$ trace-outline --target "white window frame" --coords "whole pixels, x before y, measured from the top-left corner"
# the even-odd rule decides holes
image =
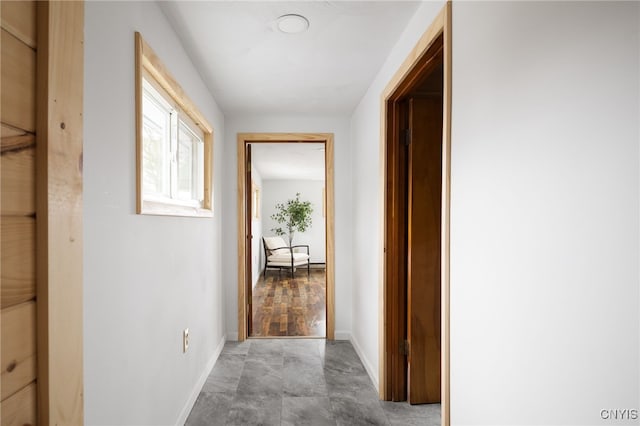
[[[209,124],[172,76],[168,72],[155,54],[137,31],[135,35],[136,57],[136,128],[137,150],[137,198],[136,209],[138,214],[208,217],[213,216],[212,203],[212,174],[213,130]],[[165,146],[161,172],[164,176],[163,191],[154,193],[145,187],[144,176],[145,171],[143,129],[146,118],[143,112],[145,99],[155,103],[159,110],[165,110],[169,115],[169,134]],[[178,159],[180,143],[179,136],[182,125],[196,142],[192,147],[191,167],[192,173],[192,196],[186,198],[178,189]],[[203,147],[198,148],[201,142]]]

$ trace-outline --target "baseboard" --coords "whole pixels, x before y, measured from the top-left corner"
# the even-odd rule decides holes
[[[196,383],[176,423],[176,425],[184,425],[200,393],[220,354],[226,341],[226,336],[223,336],[220,343],[219,343],[200,377]]]
[[[352,335],[350,340],[356,352],[360,358],[366,370],[376,389],[376,390],[380,390],[379,389],[378,373],[372,367],[370,362],[360,347],[356,339]]]
[[[351,340],[351,333],[347,331],[341,330],[338,330],[334,331],[334,336],[335,340]]]
[[[226,335],[226,340],[229,341],[237,341],[238,339],[238,332],[228,332]]]

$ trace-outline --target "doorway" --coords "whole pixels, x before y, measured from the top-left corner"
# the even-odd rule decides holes
[[[250,270],[251,286],[247,286],[247,297],[249,304],[248,337],[311,337],[324,338],[326,333],[326,216],[324,211],[325,177],[325,143],[274,143],[247,144],[247,186],[252,188],[246,199],[246,211],[251,213],[251,220],[246,222],[250,235]]]
[[[383,199],[384,237],[382,251],[381,297],[380,398],[386,400],[442,404],[442,425],[449,425],[449,229],[451,66],[451,4],[447,3],[394,76],[383,93],[382,118]]]
[[[333,134],[250,133],[238,135],[238,325],[238,341],[251,337],[325,337],[331,341],[334,337],[334,281]],[[272,171],[266,171],[267,177],[283,177],[282,173],[274,171],[273,163],[278,151],[282,153],[289,147],[289,151],[307,152],[307,156],[322,154],[322,182],[308,182],[314,179],[276,179],[271,183],[260,176],[260,167],[264,171],[271,167]],[[285,226],[278,226],[271,217],[275,212],[276,204],[287,204],[289,200],[296,200],[298,191],[300,202],[309,201],[315,213],[312,218],[318,226],[316,230],[324,228],[324,239],[315,241],[312,236],[294,233],[293,243],[288,239],[289,233]],[[286,253],[295,263],[280,261],[265,262],[280,251],[273,243],[281,240],[285,247],[297,246]],[[284,188],[290,190],[299,189],[291,193],[283,193]],[[284,228],[282,232],[276,232],[277,227]]]

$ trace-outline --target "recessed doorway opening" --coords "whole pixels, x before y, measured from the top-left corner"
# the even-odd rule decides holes
[[[290,144],[273,142],[246,145],[251,158],[247,163],[251,177],[251,195],[247,200],[250,204],[245,208],[252,213],[250,232],[251,238],[251,290],[249,295],[251,319],[249,326],[249,337],[326,337],[326,232],[324,208],[325,180],[325,148],[323,143]]]
[[[239,339],[269,337],[309,337],[334,339],[334,303],[333,134],[238,134],[238,209],[239,213],[238,254],[238,305]]]
[[[381,150],[383,170],[382,189],[384,195],[382,208],[384,240],[382,246],[380,348],[380,397],[385,400],[400,401],[406,400],[412,404],[441,403],[442,426],[450,425],[449,382],[449,261],[450,149],[451,92],[451,4],[447,3],[421,38],[384,90],[382,98],[382,125]]]

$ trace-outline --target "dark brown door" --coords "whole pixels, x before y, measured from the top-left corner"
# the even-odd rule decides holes
[[[408,365],[408,399],[411,404],[440,402],[441,373],[440,369],[441,349],[440,310],[441,250],[441,213],[442,171],[441,162],[442,132],[442,99],[438,96],[410,98],[409,105],[408,185],[407,246],[407,338],[409,344]]]
[[[408,132],[408,101],[400,101],[390,104],[390,125],[395,136],[395,143],[389,144],[387,155],[396,159],[387,166],[387,196],[390,201],[387,206],[387,213],[389,226],[386,237],[387,244],[395,249],[394,257],[405,260],[407,245],[406,235],[407,223],[407,155],[408,149],[406,145]],[[390,361],[391,379],[389,383],[390,391],[390,400],[395,401],[407,401],[407,355],[405,351],[405,342],[407,334],[406,323],[407,314],[406,305],[406,264],[399,262],[388,262],[388,267],[386,271],[388,281],[393,281],[398,283],[395,291],[390,293],[388,303],[393,312],[389,319],[392,323],[390,328],[391,332],[387,342],[386,350]]]
[[[245,184],[246,210],[245,219],[246,239],[245,246],[246,250],[245,261],[245,290],[247,307],[246,311],[247,315],[247,335],[252,336],[252,273],[252,189],[251,166],[252,162],[251,155],[251,145],[246,143],[246,165]]]

